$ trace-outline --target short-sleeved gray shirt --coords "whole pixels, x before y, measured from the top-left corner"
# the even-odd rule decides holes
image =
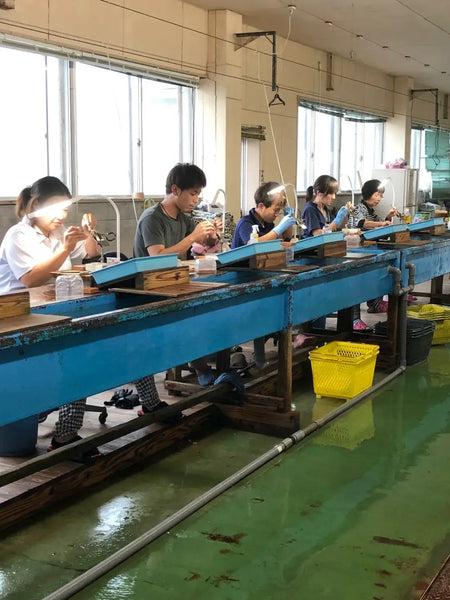
[[[133,254],[134,257],[143,257],[148,256],[148,247],[154,245],[162,245],[166,248],[170,247],[178,243],[193,232],[196,225],[192,217],[184,213],[179,213],[176,219],[169,216],[163,211],[160,203],[150,207],[144,211],[139,219],[134,241]]]

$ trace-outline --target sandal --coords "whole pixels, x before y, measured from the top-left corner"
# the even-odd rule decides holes
[[[132,394],[132,390],[125,388],[121,388],[123,389],[117,390],[115,391],[110,401],[104,401],[104,405],[109,406],[115,406],[118,400],[122,398],[126,397]]]
[[[170,405],[164,401],[160,401],[158,404],[150,409],[142,405],[142,409],[137,412],[138,417],[141,417],[147,414],[156,412],[161,409],[169,407]],[[178,423],[182,420],[183,416],[181,412],[178,413],[161,420],[162,423],[173,425]]]
[[[140,404],[139,399],[139,395],[137,394],[133,394],[133,393],[129,395],[118,399],[115,404],[116,408],[127,409],[131,410],[132,409]]]
[[[70,460],[77,462],[88,463],[93,461],[104,456],[98,449],[97,447],[93,447],[85,450],[80,453],[68,458]],[[74,438],[66,442],[57,442],[55,438],[53,437],[49,446],[47,449],[47,453],[57,449],[71,444],[82,439],[78,434]]]

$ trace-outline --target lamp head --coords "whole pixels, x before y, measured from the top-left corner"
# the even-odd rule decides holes
[[[50,218],[54,218],[60,215],[61,211],[65,210],[72,204],[72,200],[67,199],[63,201],[53,203],[42,207],[28,214],[28,218],[38,218],[44,216]]]

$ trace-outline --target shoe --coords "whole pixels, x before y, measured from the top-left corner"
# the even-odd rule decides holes
[[[93,447],[83,451],[79,454],[76,454],[72,457],[69,458],[78,462],[88,463],[93,461],[104,456],[98,449],[97,447]],[[57,442],[55,438],[53,437],[49,446],[46,451],[50,452],[59,448],[64,447],[82,439],[78,434],[74,438],[66,442]]]
[[[302,348],[306,347],[313,346],[317,343],[317,338],[314,336],[310,336],[303,334],[297,334],[293,340],[292,344],[294,349],[298,348]]]
[[[381,300],[376,307],[368,307],[367,312],[371,314],[376,313],[387,313],[388,311],[388,302],[383,300]]]
[[[408,305],[412,304],[417,303],[418,298],[411,294],[408,294],[407,301]]]
[[[368,330],[369,328],[365,322],[360,319],[356,319],[353,323],[353,330],[357,331],[361,331]]]
[[[140,418],[146,414],[157,412],[157,411],[170,406],[169,404],[164,401],[160,401],[160,402],[150,409],[142,405],[142,409],[137,412],[137,414]],[[173,425],[178,423],[182,420],[183,416],[181,412],[180,412],[165,418],[160,421],[166,424]]]
[[[216,371],[209,367],[208,368],[205,372],[201,373],[203,374],[198,375],[198,383],[202,386],[209,386],[213,384],[216,378]]]
[[[120,399],[125,398],[133,394],[132,389],[123,388],[115,391],[110,401],[104,401],[104,405],[109,406],[116,406],[117,403]]]

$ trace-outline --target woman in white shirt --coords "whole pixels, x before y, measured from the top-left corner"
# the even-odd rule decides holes
[[[71,196],[67,187],[56,177],[47,176],[38,180],[32,185],[22,190],[16,202],[16,215],[22,220],[7,231],[0,247],[0,295],[13,291],[42,285],[50,279],[53,271],[70,268],[73,260],[99,255],[101,250],[90,233],[90,228],[95,229],[97,222],[91,213],[83,214],[81,227],[70,227],[66,229],[63,224],[66,219]]]
[[[65,184],[55,177],[47,176],[38,180],[32,185],[22,190],[16,202],[16,215],[22,220],[7,231],[0,247],[0,294],[4,294],[22,289],[40,286],[49,280],[53,271],[70,268],[73,260],[100,255],[101,249],[91,235],[91,229],[95,229],[97,222],[92,214],[83,214],[81,227],[72,227],[65,228],[63,224],[66,219],[71,195]],[[58,420],[55,426],[55,434],[48,449],[50,451],[80,439],[77,433],[83,423],[85,399],[60,406]],[[84,461],[89,460],[101,455],[96,447],[83,452],[80,458]]]

